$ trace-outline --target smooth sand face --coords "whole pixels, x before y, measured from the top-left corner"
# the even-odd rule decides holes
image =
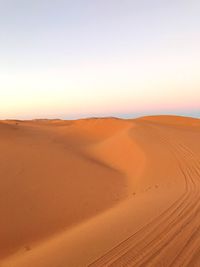
[[[200,139],[200,123],[198,119],[170,116],[153,116],[132,120],[124,120],[112,118],[100,119],[88,119],[73,121],[51,120],[19,121],[0,121],[0,215],[0,267],[35,267],[134,266],[200,266]]]

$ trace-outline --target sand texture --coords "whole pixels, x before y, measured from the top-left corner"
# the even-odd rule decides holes
[[[191,118],[171,116],[153,116],[129,120],[113,118],[94,118],[71,121],[55,120],[34,120],[30,121],[8,120],[0,121],[0,262],[0,267],[101,267],[108,266],[117,267],[140,266],[165,267],[186,266],[191,267],[200,265],[200,120]]]

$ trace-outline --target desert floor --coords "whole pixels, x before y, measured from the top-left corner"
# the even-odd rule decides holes
[[[200,266],[200,120],[191,118],[171,116],[152,116],[129,120],[113,118],[94,118],[71,121],[55,120],[36,120],[28,121],[8,120],[0,121],[0,267],[96,267],[111,266],[115,267],[136,266],[171,266]]]

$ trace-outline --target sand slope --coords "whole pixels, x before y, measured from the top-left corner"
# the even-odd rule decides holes
[[[36,266],[40,267],[117,266],[200,266],[200,121],[196,119],[172,116],[153,116],[132,120],[124,120],[112,118],[101,119],[97,118],[73,121],[49,120],[21,121],[0,121],[0,201],[0,267],[19,267]]]

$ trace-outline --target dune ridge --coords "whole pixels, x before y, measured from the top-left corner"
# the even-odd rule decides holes
[[[173,116],[152,116],[137,119],[125,120],[114,118],[93,118],[74,121],[50,120],[20,121],[11,120],[0,122],[0,144],[2,153],[0,157],[1,197],[0,211],[4,216],[0,223],[0,232],[1,236],[0,247],[0,267],[15,267],[36,266],[40,267],[117,266],[200,266],[200,207],[199,203],[200,197],[200,121],[197,119]]]

